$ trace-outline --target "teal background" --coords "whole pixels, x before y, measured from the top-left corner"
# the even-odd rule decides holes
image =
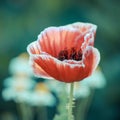
[[[120,0],[0,0],[0,90],[2,90],[3,84],[4,79],[9,76],[8,68],[10,60],[14,57],[18,56],[21,52],[26,52],[26,48],[29,43],[37,39],[37,35],[45,28],[51,26],[58,26],[67,24],[72,23],[78,21],[85,22],[89,22],[97,25],[98,27],[96,36],[95,45],[99,50],[101,54],[101,59],[100,66],[102,69],[107,81],[107,85],[104,89],[96,91],[94,98],[86,119],[89,120],[120,120],[120,62]],[[2,115],[4,111],[14,110],[14,103],[6,103],[0,96],[0,115]]]

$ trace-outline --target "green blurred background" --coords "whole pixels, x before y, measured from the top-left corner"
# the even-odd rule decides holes
[[[3,84],[4,79],[9,76],[8,68],[10,60],[14,57],[23,52],[26,52],[26,46],[31,42],[37,39],[37,35],[45,28],[51,26],[58,26],[67,24],[79,21],[84,22],[89,22],[97,25],[98,26],[96,38],[95,42],[95,46],[100,50],[101,54],[101,59],[100,66],[102,69],[107,81],[107,86],[103,89],[96,92],[91,106],[86,119],[89,120],[120,120],[120,1],[118,0],[0,0],[0,90],[2,90]],[[8,109],[14,109],[13,104],[6,104],[2,98],[0,93],[0,114],[1,114]]]

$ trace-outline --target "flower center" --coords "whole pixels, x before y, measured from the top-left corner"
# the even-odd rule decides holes
[[[68,60],[69,59],[78,61],[82,59],[82,54],[80,50],[78,52],[73,46],[72,48],[67,50],[68,49],[61,50],[58,55],[58,59],[62,61],[66,59]]]

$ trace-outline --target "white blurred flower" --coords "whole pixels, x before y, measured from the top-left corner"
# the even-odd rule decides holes
[[[74,89],[74,97],[76,98],[80,98],[78,97],[83,98],[85,98],[89,96],[91,92],[91,89],[98,89],[103,88],[106,84],[106,80],[104,75],[100,69],[101,68],[97,68],[92,75],[79,82],[75,82]],[[67,90],[68,94],[70,89],[69,87],[70,87],[68,84]]]
[[[11,88],[7,88],[3,90],[2,93],[3,98],[7,101],[12,100],[13,100],[17,103],[26,102],[27,104],[28,100],[29,98],[30,100],[30,92],[25,90],[23,91],[16,91],[15,89]]]
[[[28,78],[23,78],[12,76],[14,77],[10,77],[4,80],[4,87],[10,87],[16,89],[16,90],[19,89],[29,90],[30,89],[36,84],[33,80],[34,79]]]
[[[14,90],[10,88],[7,88],[3,90],[2,93],[3,98],[7,101],[10,100],[14,99],[15,95]]]
[[[88,97],[90,93],[90,91],[89,87],[85,85],[80,83],[81,82],[75,82],[74,85],[74,94],[73,92],[74,98],[80,98],[78,97],[84,98]],[[67,88],[66,91],[67,89],[67,94],[71,93],[70,92],[70,84],[68,84],[66,88]]]
[[[56,99],[54,95],[50,92],[45,83],[38,83],[36,86],[34,91],[32,92],[31,97],[29,101],[30,105],[35,106],[55,106],[56,102]]]
[[[51,91],[57,94],[58,94],[63,91],[63,87],[65,87],[65,83],[57,81],[53,79],[47,79],[46,78],[45,83]]]
[[[27,102],[28,99],[26,98],[29,98],[31,90],[34,86],[36,84],[32,79],[28,78],[24,79],[26,78],[23,79],[14,77],[11,77],[7,78],[4,82],[4,87],[5,87],[2,92],[3,98],[6,100],[14,100],[16,102]]]
[[[28,54],[24,53],[18,56],[19,57],[13,58],[10,62],[9,69],[12,74],[12,76],[5,79],[4,82],[4,88],[2,92],[3,98],[6,100],[14,100],[16,102],[26,102],[24,101],[28,100],[28,98],[30,95],[31,89],[35,86],[36,82],[30,77],[32,77],[30,65],[29,67],[28,62]]]
[[[12,75],[21,73],[26,75],[31,76],[33,75],[32,70],[30,66],[28,60],[29,62],[28,54],[27,53],[23,53],[24,54],[20,54],[18,57],[14,58],[10,61],[9,70]]]
[[[82,81],[80,82],[91,88],[97,89],[105,87],[106,83],[106,80],[104,75],[100,69],[99,66],[90,77],[86,78]]]
[[[34,92],[31,94],[31,98],[30,98],[28,103],[33,106],[55,106],[56,102],[56,100],[54,96],[50,93],[45,93],[41,91],[42,92],[37,93],[39,92]]]

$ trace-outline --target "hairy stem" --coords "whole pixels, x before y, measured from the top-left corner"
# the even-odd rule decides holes
[[[68,120],[73,120],[74,118],[73,113],[72,115],[73,102],[73,95],[74,83],[71,83],[70,86],[70,93],[68,107]]]

